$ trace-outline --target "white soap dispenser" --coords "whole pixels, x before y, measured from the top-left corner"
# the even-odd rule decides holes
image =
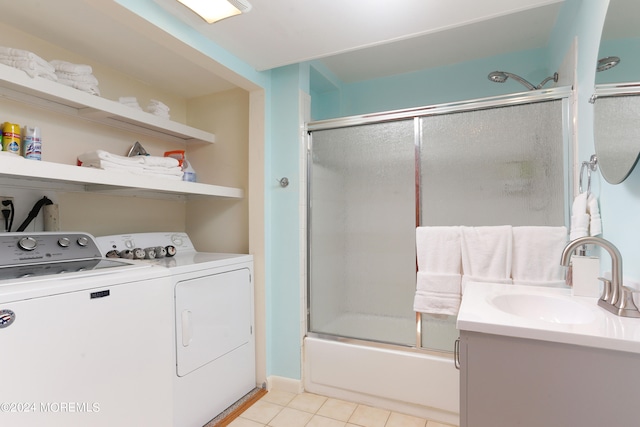
[[[586,255],[586,245],[578,250],[578,255],[573,254],[571,263],[572,267],[572,296],[596,297],[600,297],[600,282],[598,278],[600,275],[600,258]]]

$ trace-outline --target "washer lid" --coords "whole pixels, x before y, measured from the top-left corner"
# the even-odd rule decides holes
[[[100,258],[93,259],[61,262],[30,264],[26,264],[4,267],[0,267],[0,280],[17,279],[50,275],[57,275],[66,273],[88,271],[127,266],[132,264],[123,261]]]

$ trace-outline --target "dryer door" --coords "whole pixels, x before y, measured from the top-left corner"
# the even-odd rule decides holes
[[[248,268],[208,275],[178,282],[175,288],[177,375],[182,377],[243,345],[248,345],[252,333],[251,326],[252,314],[250,272]]]

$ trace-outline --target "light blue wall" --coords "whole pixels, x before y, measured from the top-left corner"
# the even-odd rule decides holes
[[[522,91],[526,91],[525,87],[509,78],[504,84],[492,83],[488,78],[489,72],[497,70],[508,71],[519,75],[536,85],[546,77],[553,74],[553,68],[549,66],[546,48],[498,56],[399,75],[348,84],[342,84],[339,97],[333,92],[318,93],[319,97],[313,99],[312,118],[317,120],[423,106],[462,100],[474,99]]]
[[[574,38],[578,36],[578,88],[580,92],[578,119],[579,157],[586,160],[593,151],[592,124],[592,109],[586,101],[593,87],[598,41],[608,0],[566,0],[548,48],[511,54],[402,75],[349,84],[342,83],[319,63],[300,64],[260,73],[166,14],[151,0],[116,0],[120,3],[215,59],[235,72],[264,88],[266,95],[265,166],[266,236],[267,374],[301,379],[300,332],[303,324],[299,258],[300,248],[299,154],[299,90],[312,94],[312,116],[314,120],[420,106],[496,95],[525,90],[513,80],[503,84],[490,83],[487,77],[488,72],[500,69],[518,74],[536,84],[558,68]],[[636,170],[626,182],[618,186],[601,183],[601,202],[606,237],[618,245],[628,260],[640,255],[634,230],[636,213],[640,209],[640,172]],[[285,190],[275,180],[287,175],[291,183]],[[626,269],[640,278],[640,266]]]
[[[300,189],[299,161],[301,152],[300,139],[300,90],[308,93],[309,67],[304,64],[284,67],[273,70],[271,86],[273,92],[271,108],[273,113],[272,160],[273,179],[267,178],[267,182],[271,192],[271,222],[269,226],[272,232],[268,249],[270,256],[271,283],[268,291],[269,308],[267,325],[268,333],[269,374],[296,379],[301,379],[301,306],[303,299],[301,291],[300,264]],[[289,185],[283,189],[276,180],[283,177],[289,178]]]

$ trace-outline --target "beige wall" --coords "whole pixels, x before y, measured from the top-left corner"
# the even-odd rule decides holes
[[[187,158],[193,165],[199,181],[244,189],[248,196],[248,138],[249,116],[249,94],[240,88],[190,100],[188,101],[189,125],[214,133],[216,137],[216,144],[190,144],[187,148]],[[187,206],[187,231],[192,239],[196,248],[202,251],[242,253],[248,253],[248,201],[246,196],[243,200],[201,198],[188,201]]]

